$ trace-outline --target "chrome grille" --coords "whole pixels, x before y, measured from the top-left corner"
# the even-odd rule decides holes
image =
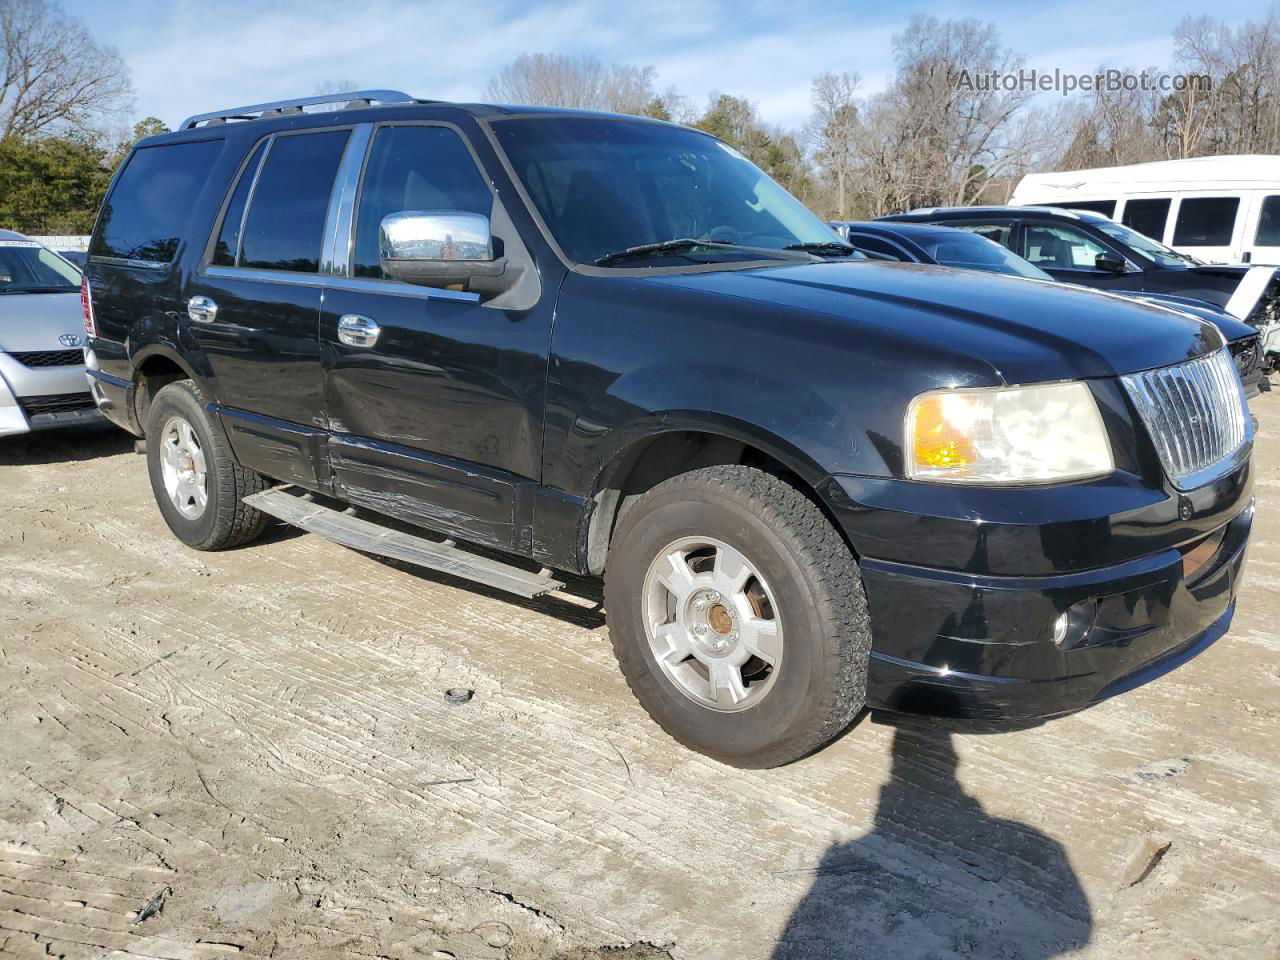
[[[1122,377],[1124,384],[1146,426],[1168,476],[1178,486],[1192,486],[1198,475],[1234,454],[1246,441],[1246,411],[1242,386],[1230,354],[1224,348],[1188,362]]]

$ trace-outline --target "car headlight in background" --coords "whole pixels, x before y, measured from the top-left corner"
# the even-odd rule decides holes
[[[1079,381],[1037,385],[931,391],[917,396],[908,407],[905,425],[906,474],[912,479],[975,484],[1030,484],[1073,480],[1108,474],[1114,469],[1112,451],[1097,405],[1089,388]]]

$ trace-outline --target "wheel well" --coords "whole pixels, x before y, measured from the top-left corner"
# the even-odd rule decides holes
[[[134,411],[140,431],[144,433],[147,415],[150,406],[159,390],[169,383],[190,378],[189,374],[176,362],[165,356],[156,355],[149,358],[139,367],[135,374]]]
[[[693,431],[680,431],[663,434],[633,445],[606,470],[597,493],[587,535],[587,568],[593,575],[603,572],[616,520],[627,500],[641,495],[666,480],[701,467],[721,465],[741,465],[755,467],[777,476],[809,497],[830,517],[830,512],[810,484],[783,463],[763,450],[742,441],[713,434]]]

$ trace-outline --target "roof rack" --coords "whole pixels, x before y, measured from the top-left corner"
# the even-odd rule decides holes
[[[304,107],[338,103],[343,103],[347,107],[367,107],[376,104],[405,103],[415,102],[416,98],[400,91],[388,90],[360,90],[334,93],[237,107],[190,116],[181,123],[180,130],[191,130],[203,124],[207,126],[222,124],[232,120],[251,120],[277,116],[302,113]]]

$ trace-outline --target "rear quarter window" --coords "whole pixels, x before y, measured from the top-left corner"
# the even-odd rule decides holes
[[[90,255],[154,263],[168,263],[172,260],[185,233],[197,199],[207,182],[213,166],[225,144],[219,139],[140,148],[132,154],[103,206],[90,250]]]

